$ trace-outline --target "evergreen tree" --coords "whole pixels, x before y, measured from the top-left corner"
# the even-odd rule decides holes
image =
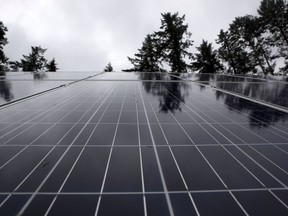
[[[46,68],[48,72],[56,72],[59,68],[58,69],[57,64],[54,57],[53,59],[46,64]]]
[[[162,15],[160,31],[154,33],[157,38],[158,42],[158,51],[162,59],[170,65],[172,72],[187,72],[188,65],[185,61],[185,57],[192,58],[192,53],[189,52],[188,49],[193,43],[193,42],[190,38],[192,34],[188,30],[188,24],[184,24],[185,16],[180,17],[177,12],[173,14],[169,13],[160,14]]]
[[[196,54],[195,55],[195,59],[196,61],[192,63],[192,69],[196,71],[199,71],[199,73],[215,73],[220,70],[224,68],[223,67],[217,57],[217,51],[215,50],[213,50],[212,43],[208,43],[208,41],[203,40],[201,45],[198,47],[195,48],[200,52]]]
[[[109,62],[107,66],[105,67],[104,72],[112,72],[113,70],[113,68],[110,62]]]
[[[45,53],[47,49],[44,49],[39,46],[33,47],[32,45],[31,50],[32,48],[32,53],[27,56],[25,55],[23,55],[24,59],[21,59],[21,64],[23,71],[44,71],[46,67],[47,61],[44,56],[44,52]]]
[[[3,22],[0,21],[0,71],[7,71],[9,69],[8,66],[8,59],[4,53],[3,49],[4,47],[8,42],[7,38],[5,36],[7,31],[8,31],[6,27],[4,26]]]
[[[135,54],[135,58],[132,58],[128,57],[128,60],[133,64],[134,68],[135,71],[148,72],[163,71],[161,70],[164,70],[159,67],[159,60],[160,56],[158,55],[157,48],[157,40],[152,36],[148,34],[145,39],[142,45],[142,49],[138,49],[139,53]]]

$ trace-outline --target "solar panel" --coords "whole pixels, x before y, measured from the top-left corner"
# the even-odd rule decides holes
[[[22,99],[26,97],[30,97],[46,91],[49,91],[67,84],[75,82],[80,80],[90,78],[98,73],[86,72],[81,73],[71,72],[61,72],[57,73],[53,72],[36,72],[38,73],[30,72],[7,72],[4,76],[0,77],[0,106],[4,105],[8,102],[14,102]]]
[[[217,86],[218,81],[215,74],[204,81],[199,81],[196,75],[174,75],[155,73],[106,73],[68,85],[2,107],[0,111],[0,215],[153,215],[288,215],[288,120],[287,109],[278,105],[273,108],[273,100],[267,107],[264,100],[239,92],[230,93]],[[229,83],[247,83],[247,79],[242,77],[230,78]],[[261,83],[269,88],[273,84],[262,79]],[[278,81],[273,81],[274,85],[278,85]]]

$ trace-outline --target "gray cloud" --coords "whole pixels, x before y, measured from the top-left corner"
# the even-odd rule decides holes
[[[40,45],[45,48],[48,48],[47,54],[47,58],[55,57],[61,70],[102,70],[110,60],[116,70],[132,67],[127,59],[127,56],[133,56],[141,46],[143,40],[146,35],[158,30],[160,26],[161,13],[166,12],[178,12],[186,15],[186,21],[189,25],[189,29],[193,34],[192,38],[195,42],[193,47],[198,46],[203,38],[212,42],[215,40],[221,28],[227,28],[229,23],[237,16],[256,13],[261,0],[221,0],[217,1],[213,0],[139,0],[80,0],[4,0],[0,9],[1,19],[9,30],[8,37],[10,44],[6,46],[5,50],[10,59],[14,60],[18,60],[23,54],[27,54],[30,50],[30,46]]]

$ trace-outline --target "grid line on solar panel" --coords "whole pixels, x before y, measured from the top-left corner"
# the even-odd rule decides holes
[[[173,194],[194,193],[209,193],[228,192],[226,193],[232,192],[230,193],[237,192],[246,192],[253,191],[257,192],[270,191],[272,190],[275,195],[276,193],[274,192],[281,191],[287,191],[287,188],[277,188],[270,187],[272,188],[253,188],[245,189],[247,188],[241,189],[227,189],[207,190],[197,190],[177,191],[169,191],[168,194]],[[111,195],[115,195],[113,194],[122,195],[134,195],[136,194],[146,196],[144,195],[151,194],[161,194],[165,195],[165,191],[146,191],[145,193],[141,192],[102,192],[104,193],[96,192],[38,192],[37,195],[56,195],[54,196],[61,195]],[[14,192],[10,193],[6,192],[0,192],[0,196],[5,195],[28,195],[30,196],[34,194],[34,192]]]
[[[250,133],[254,133],[255,137],[267,139],[265,144],[263,140],[262,143],[258,142],[243,142],[247,140],[242,140],[239,144],[235,144],[235,142],[228,143],[224,145],[222,141],[227,138],[220,134],[222,132],[231,130],[230,125],[237,125],[237,128],[241,128],[245,131],[247,131],[248,127],[246,127],[245,121],[241,122],[237,122],[234,118],[228,118],[231,123],[216,123],[222,118],[213,118],[213,113],[208,111],[209,106],[216,102],[216,101],[211,98],[205,99],[204,103],[200,102],[190,104],[186,100],[185,108],[183,108],[184,112],[191,120],[185,123],[185,119],[175,115],[170,115],[166,119],[162,114],[156,113],[158,108],[157,105],[157,97],[151,97],[145,90],[140,88],[140,82],[136,82],[138,89],[136,94],[135,83],[127,83],[122,84],[126,86],[125,99],[122,96],[122,105],[124,103],[121,109],[121,113],[118,114],[118,122],[108,123],[99,123],[104,114],[109,106],[110,111],[116,111],[120,108],[114,103],[114,108],[108,105],[115,99],[118,103],[121,99],[120,97],[109,97],[109,103],[104,102],[102,108],[98,107],[95,111],[91,110],[84,118],[85,113],[89,108],[91,104],[84,102],[89,99],[79,100],[76,98],[72,100],[71,105],[66,106],[66,108],[62,109],[64,114],[73,111],[77,103],[78,104],[77,108],[70,114],[81,115],[83,116],[79,119],[75,119],[69,118],[69,122],[67,122],[68,118],[62,123],[55,125],[55,131],[57,126],[60,130],[62,124],[64,129],[66,127],[72,130],[71,126],[77,126],[76,134],[80,137],[80,133],[89,128],[90,129],[83,138],[88,137],[84,142],[73,142],[78,145],[70,146],[71,149],[78,148],[74,157],[71,161],[71,165],[69,167],[69,172],[63,175],[65,180],[61,182],[61,185],[65,187],[68,183],[68,179],[75,179],[72,175],[80,174],[81,170],[80,167],[83,166],[83,161],[89,158],[89,152],[98,152],[98,153],[102,152],[103,147],[109,151],[109,149],[113,150],[113,157],[120,153],[123,155],[125,151],[138,155],[134,161],[137,161],[140,177],[137,184],[141,186],[142,190],[134,190],[130,192],[104,191],[102,193],[98,192],[84,192],[82,189],[78,192],[68,192],[57,189],[54,193],[53,191],[41,192],[41,191],[30,193],[32,192],[22,192],[0,193],[0,196],[4,196],[8,199],[7,205],[3,201],[1,206],[6,206],[11,202],[16,199],[15,195],[20,196],[27,197],[35,195],[35,200],[38,200],[39,195],[45,196],[47,195],[51,196],[58,195],[60,198],[52,197],[53,204],[49,201],[48,205],[50,206],[48,212],[51,210],[50,214],[53,214],[63,200],[63,195],[70,196],[72,201],[72,195],[83,195],[87,196],[94,195],[93,204],[90,204],[91,209],[95,209],[98,202],[98,195],[103,196],[104,202],[100,206],[101,212],[106,209],[105,205],[107,205],[107,196],[121,195],[121,197],[130,197],[130,195],[137,195],[137,202],[142,206],[141,214],[149,214],[152,210],[151,200],[157,197],[160,199],[160,197],[164,198],[163,201],[167,203],[167,193],[171,200],[170,206],[176,215],[180,213],[173,195],[179,194],[178,198],[186,196],[190,204],[189,204],[194,210],[193,204],[188,196],[196,197],[195,207],[200,209],[200,215],[203,210],[200,208],[199,197],[196,193],[207,193],[208,196],[210,192],[216,193],[223,192],[228,192],[230,197],[229,199],[234,201],[240,208],[242,212],[246,212],[247,209],[241,200],[239,201],[238,197],[233,194],[237,192],[255,191],[258,192],[271,190],[287,189],[287,186],[279,184],[276,180],[280,180],[287,179],[287,173],[283,172],[286,171],[286,165],[281,161],[286,160],[287,150],[285,142],[286,138],[285,125],[270,126],[275,129],[264,130],[275,138],[268,139],[269,137],[263,137],[256,131],[254,130]],[[156,191],[148,188],[152,188],[147,178],[150,173],[145,172],[145,168],[147,172],[147,159],[151,159],[147,155],[152,155],[149,149],[153,149],[153,145],[146,136],[153,138],[154,132],[158,126],[159,131],[163,136],[164,142],[167,144],[156,145],[154,144],[156,151],[159,151],[160,160],[158,161],[164,165],[165,161],[162,156],[168,155],[177,172],[181,171],[183,175],[182,177],[186,182],[189,188],[189,184],[188,177],[184,170],[184,164],[181,160],[185,161],[185,155],[181,156],[182,152],[181,148],[186,150],[199,148],[201,151],[205,149],[205,158],[211,161],[211,157],[206,153],[215,148],[221,149],[222,154],[234,160],[233,163],[237,163],[245,169],[245,166],[250,174],[267,186],[266,188],[260,188],[246,187],[242,189],[228,189],[211,188],[211,191],[207,190],[189,190],[191,191],[181,190],[168,191],[160,187],[155,187]],[[134,145],[128,144],[130,143],[125,144],[126,141],[117,142],[119,143],[115,146],[109,145],[88,145],[88,141],[92,139],[92,134],[97,130],[96,127],[107,125],[107,126],[116,124],[121,128],[132,126],[136,128],[134,133],[137,141],[133,141]],[[194,141],[195,139],[194,135],[187,133],[187,127],[201,128],[201,133],[205,133],[211,140],[211,144],[203,142],[202,144]],[[171,136],[174,126],[187,137],[193,138],[194,143],[188,144],[181,143],[181,145],[174,141],[178,139]],[[274,192],[269,195],[286,207],[287,208],[282,200]],[[53,144],[49,145],[41,145],[40,143],[34,142],[33,147],[38,147],[54,148]],[[139,103],[139,107],[144,113],[141,113],[138,109],[137,99],[133,97],[135,94],[139,99],[142,95],[142,103]],[[114,134],[115,140],[123,139],[120,136],[122,132],[119,129],[119,133],[115,131]],[[276,165],[283,169],[282,174],[278,174],[273,167],[275,167],[279,170],[275,165]],[[27,145],[21,146],[22,145],[12,144],[5,146],[7,147],[21,147],[25,148],[29,143]],[[114,170],[116,166],[111,162],[107,173]],[[93,124],[91,124],[88,117],[92,115],[96,117]],[[275,182],[270,184],[272,181],[268,176],[273,179],[270,175],[271,171],[274,177],[276,176]],[[65,144],[62,142],[63,148],[69,147],[69,143],[71,144],[71,140]],[[216,114],[220,114],[221,108],[219,104]],[[20,180],[25,179],[24,183],[28,183],[27,176],[26,176]],[[45,139],[45,135],[48,136],[48,132],[41,136],[44,141]],[[154,123],[151,123],[151,114],[153,114]],[[280,157],[276,158],[274,157],[280,152]],[[245,116],[248,116],[245,112],[240,112]],[[17,153],[11,153],[15,155],[22,149],[18,149]],[[35,171],[36,166],[30,167]],[[87,173],[83,169],[84,177]],[[66,133],[61,139],[62,140],[66,137]],[[192,193],[192,195],[188,195],[187,191]],[[168,177],[163,181],[169,181]],[[235,130],[234,133],[228,133],[237,135]],[[211,165],[215,167],[214,161]],[[202,100],[199,96],[197,100]],[[222,112],[220,116],[225,116]],[[190,121],[195,121],[192,125]],[[88,126],[83,129],[83,125]],[[210,95],[203,94],[205,97]],[[143,116],[146,110],[146,116]],[[192,167],[190,164],[189,166],[190,170]],[[269,173],[263,169],[269,170]],[[259,156],[254,159],[255,155]],[[221,129],[220,133],[217,129]],[[50,196],[48,200],[52,200]],[[130,123],[132,119],[133,124]],[[271,160],[270,163],[267,159]],[[224,106],[222,103],[222,109]],[[97,112],[101,110],[103,112]],[[36,140],[40,140],[40,137]],[[45,157],[48,157],[48,153]],[[158,162],[152,162],[156,164]],[[110,176],[113,173],[109,173]],[[274,166],[271,161],[275,164]],[[198,154],[203,158],[198,152]],[[262,157],[259,153],[263,155]],[[194,118],[198,117],[198,119]],[[111,160],[115,160],[111,158]]]
[[[269,174],[271,175],[280,182],[281,182],[282,185],[285,185],[283,183],[270,173]],[[268,172],[267,170],[263,168],[264,170]],[[243,143],[245,143],[244,140]],[[226,138],[228,139],[227,136]],[[285,186],[287,187],[286,184]],[[232,141],[231,143],[233,143]],[[193,111],[193,110],[192,109],[192,111]],[[227,129],[226,128],[226,130],[227,130]],[[258,163],[257,162],[257,164],[258,164]],[[262,166],[261,165],[261,167],[262,167]]]
[[[173,158],[175,164],[177,168],[183,182],[185,186],[185,189],[188,190],[189,190],[188,186],[183,176],[183,174],[180,169],[178,164],[172,151],[169,145],[169,143],[162,128],[158,118],[155,113],[155,110],[154,113],[156,117],[158,123],[160,127],[162,133],[163,133],[165,140],[168,145],[169,150]],[[199,214],[199,212],[196,205],[195,206],[195,202],[192,196],[191,195],[190,193],[189,196],[189,197],[197,214]],[[225,187],[225,184],[219,176],[217,176],[223,184]],[[148,100],[150,103],[151,106],[151,102],[148,97]],[[184,131],[182,127],[181,127],[184,132],[186,133],[185,130]],[[190,139],[190,140],[192,143],[194,142]],[[215,174],[217,175],[216,171]],[[208,164],[210,165],[209,162]]]
[[[231,119],[228,117],[225,118],[229,118],[231,121],[232,122],[235,124],[239,125],[240,126],[246,130],[248,131],[248,129],[243,127],[242,126],[242,125],[235,121],[236,120]],[[221,116],[226,117],[224,115],[216,110],[215,111],[216,113]],[[269,142],[269,141],[265,139],[262,137],[261,137],[258,135],[254,133],[256,136],[260,138],[265,140],[265,141]],[[219,123],[219,121],[215,121],[214,119],[215,123]],[[207,115],[207,111],[205,114],[203,113],[205,115]],[[285,139],[282,135],[281,137],[283,137]],[[286,140],[287,142],[288,140],[288,139]],[[273,131],[272,133],[274,133]]]
[[[256,151],[255,147],[249,146],[251,148],[260,155],[268,161],[279,169],[283,172],[287,174],[288,174],[288,172],[284,169],[278,165],[273,161],[271,160],[263,154],[257,150]]]
[[[246,112],[245,114],[244,112],[243,114],[247,116]],[[206,97],[208,96],[206,95],[202,95]],[[218,100],[217,103],[219,104]],[[217,108],[216,110],[218,111]],[[216,103],[215,102],[215,104],[216,104]],[[194,105],[195,107],[195,104]],[[210,108],[209,107],[209,109],[210,109]]]
[[[140,163],[141,181],[142,187],[142,191],[144,194],[146,190],[145,186],[144,175],[143,160],[142,155],[142,151],[141,144],[142,146],[140,135],[139,117],[138,114],[138,103],[137,98],[135,102],[136,104],[136,115],[137,131],[138,135],[139,151]],[[145,194],[143,197],[144,211],[144,215],[147,216],[147,202]],[[136,88],[134,85],[134,95],[136,98]]]
[[[155,142],[151,128],[151,126],[149,123],[147,112],[146,108],[145,110],[145,105],[143,95],[143,93],[140,88],[140,86],[138,83],[138,88],[140,92],[140,97],[143,104],[144,105],[144,109],[145,117],[147,121],[150,135],[152,143],[153,143],[153,147],[157,163],[157,166],[159,170],[162,184],[165,193],[165,197],[167,202],[168,208],[170,215],[174,215],[174,214],[170,198],[168,192],[167,187],[164,176],[160,161],[158,153],[156,147]]]
[[[250,174],[252,174],[251,171]],[[249,170],[248,169],[248,171],[249,171]]]
[[[33,120],[33,119],[37,119],[37,117],[41,117],[44,116],[43,118],[45,118],[45,116],[44,115],[50,111],[51,110],[56,108],[54,107],[51,108],[46,110],[37,116],[35,116],[35,117],[31,119],[27,122],[26,123],[32,122]],[[66,98],[68,99],[65,99],[61,102],[59,102],[61,103],[56,105],[58,106],[65,103],[66,102],[68,101],[66,100],[71,100],[71,98]],[[43,119],[38,120],[36,123],[33,124],[33,122],[32,124],[29,128],[25,129],[27,130],[41,121]],[[21,124],[20,126],[15,128],[15,129],[12,130],[5,134],[8,134],[14,131],[22,126]],[[6,142],[1,144],[2,145],[6,144],[9,140],[7,141]],[[78,93],[81,94],[85,89],[81,91]],[[4,137],[6,135],[2,135],[0,138]],[[54,111],[55,113],[56,111],[55,109],[53,112],[52,110],[52,115]],[[74,95],[72,98],[77,96],[78,95]],[[11,139],[14,138],[13,136]]]
[[[106,177],[107,179],[108,171],[112,155],[113,147],[115,142],[117,131],[119,124],[118,125],[117,123],[115,130],[113,137],[111,150],[110,150],[107,163],[104,174],[103,179],[100,190],[100,193],[103,193],[105,185]],[[100,209],[102,196],[100,196],[97,203],[95,211],[95,215],[98,215],[99,209]],[[120,110],[120,111],[117,122],[118,123],[119,123],[120,119],[121,113],[123,106],[126,94],[125,94],[123,98],[122,100],[122,104]],[[125,93],[126,93],[127,89],[127,86],[125,89]]]
[[[256,134],[259,138],[261,136],[259,136]],[[268,142],[270,141],[264,140]],[[246,128],[245,127],[245,129],[246,129]],[[284,137],[283,136],[283,138],[284,138]],[[262,137],[262,139],[263,139],[263,138]],[[271,142],[271,144],[272,144],[272,143]],[[273,146],[274,146],[274,145],[273,144]]]
[[[58,122],[56,119],[56,122],[49,128],[41,134],[39,134],[41,135],[37,138],[31,143],[29,145],[33,144],[33,142],[35,142],[40,136],[45,134],[45,132],[46,132],[54,126],[63,119],[66,117],[64,116],[66,116],[70,113],[67,113],[67,114],[62,117],[63,118],[58,119]],[[25,129],[27,130],[32,127],[34,125],[35,125],[36,125],[37,121],[35,124],[31,124],[33,125],[31,127],[28,127],[28,129]],[[7,141],[1,145],[7,144],[5,143],[9,142],[9,140]],[[41,119],[37,122],[41,121],[43,121]],[[10,140],[14,138],[13,136]],[[70,111],[70,112],[71,113],[73,110]],[[75,109],[77,107],[76,105]],[[25,130],[23,131],[24,133],[25,131]],[[19,135],[18,133],[17,136]]]
[[[28,206],[32,201],[34,197],[35,197],[37,192],[40,191],[41,188],[49,177],[53,171],[57,166],[68,151],[70,148],[72,144],[65,150],[65,151],[57,162],[47,175],[45,178],[35,191],[35,193],[33,194],[22,208],[19,213],[20,214],[22,214]],[[113,89],[111,90],[110,91],[106,97],[106,99],[107,99],[109,95],[113,92]],[[102,103],[104,103],[105,100],[104,99]],[[75,138],[73,141],[74,141],[77,139]],[[83,127],[81,131],[84,129]]]
[[[84,150],[94,131],[98,124],[96,124],[92,132],[89,136],[83,147],[75,161],[66,177],[61,186],[59,190],[60,191],[61,191],[70,175],[72,172],[80,157],[81,157]],[[90,120],[92,117],[94,116],[90,117]],[[97,103],[97,102],[98,101],[94,102]],[[93,107],[93,104],[92,105]]]

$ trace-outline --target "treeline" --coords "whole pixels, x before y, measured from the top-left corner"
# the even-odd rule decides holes
[[[47,49],[40,48],[42,47],[40,46],[31,46],[31,53],[27,55],[23,55],[23,58],[18,61],[9,61],[9,59],[5,54],[3,50],[4,46],[8,44],[8,40],[6,36],[6,32],[8,31],[7,27],[4,26],[3,22],[0,21],[0,71],[28,71],[32,72],[43,71],[48,71],[55,72],[59,69],[55,60],[55,58],[49,61],[46,59],[44,55]]]
[[[198,53],[193,53],[189,52],[189,48],[193,45],[193,41],[190,39],[192,34],[188,30],[188,24],[184,24],[185,16],[181,16],[177,13],[166,13],[162,14],[160,30],[146,36],[142,45],[137,54],[133,58],[128,57],[134,68],[123,71],[165,71],[163,64],[169,64],[171,72],[178,72],[197,71],[201,73],[216,73],[221,71],[236,74],[256,73],[271,74],[275,72],[287,73],[288,67],[288,3],[284,0],[262,0],[257,11],[257,16],[248,15],[240,17],[236,17],[226,30],[221,29],[216,42],[220,48],[214,49],[208,41],[203,40],[199,47],[196,47]],[[276,69],[277,62],[281,66]]]

